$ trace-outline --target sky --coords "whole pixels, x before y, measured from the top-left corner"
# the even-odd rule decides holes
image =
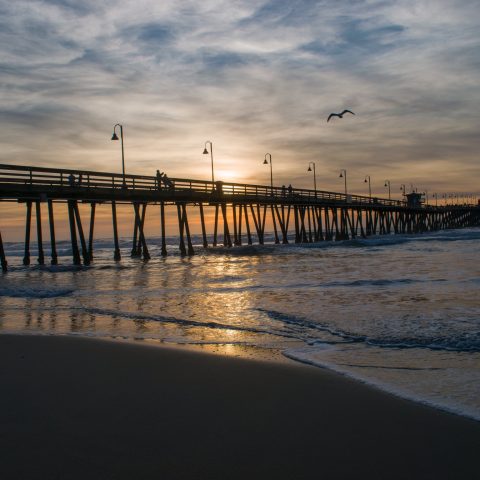
[[[120,123],[124,127],[126,173],[154,175],[157,168],[172,177],[210,179],[210,157],[202,154],[206,140],[213,142],[215,179],[269,185],[270,167],[262,164],[267,152],[271,154],[274,184],[313,188],[313,176],[306,168],[315,161],[318,190],[343,191],[340,169],[348,170],[349,193],[367,194],[366,176],[370,175],[373,194],[386,197],[385,179],[391,181],[392,195],[399,198],[401,184],[436,193],[478,193],[480,137],[480,6],[477,0],[268,0],[195,0],[114,0],[0,0],[0,163],[121,172],[120,142],[111,142],[113,124]],[[346,108],[357,114],[325,122],[329,114]]]

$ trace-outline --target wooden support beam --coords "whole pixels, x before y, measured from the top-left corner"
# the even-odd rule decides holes
[[[257,217],[254,210],[253,205],[250,205],[252,217],[253,217],[255,228],[257,233],[258,241],[259,239],[259,244],[263,245],[263,239],[260,227],[260,218],[257,218]],[[257,212],[259,215],[259,207],[257,204]]]
[[[27,212],[26,216],[25,237],[25,246],[23,262],[24,265],[30,265],[30,241],[31,223],[32,201],[26,201]]]
[[[310,207],[308,206],[307,205],[306,209],[308,224],[308,239],[311,244],[313,242],[312,227],[312,223]]]
[[[118,228],[117,221],[116,204],[114,200],[113,200],[111,205],[112,209],[113,234],[114,236],[114,259],[115,261],[119,261],[121,260],[121,256],[119,244]]]
[[[137,251],[141,254],[142,252],[145,260],[145,248],[147,252],[147,259],[150,259],[150,256],[148,252],[148,248],[146,248],[146,245],[144,232],[144,228],[146,213],[147,203],[143,203],[142,206],[142,211],[140,219],[139,233],[139,237],[137,245]],[[140,232],[142,232],[142,235],[140,235]],[[143,238],[142,240],[142,236],[143,234]]]
[[[145,238],[142,220],[145,220],[146,203],[142,205],[142,214],[140,217],[140,205],[137,203],[133,203],[135,217],[135,221],[137,225],[138,231],[139,244],[138,248],[143,252],[143,259],[148,260],[151,258],[148,249]]]
[[[234,229],[233,242],[234,245],[238,245],[239,244],[238,237],[237,215],[236,206],[235,204],[234,204],[232,204],[232,209],[233,225]]]
[[[138,242],[138,233],[139,229],[138,224],[136,217],[136,213],[134,216],[134,229],[132,241],[131,256],[132,258],[137,257],[141,255],[140,246]],[[134,210],[135,208],[135,203],[134,205]]]
[[[372,231],[372,235],[376,235],[377,231],[377,229],[379,218],[378,211],[376,210],[375,209],[373,213],[374,215],[374,221]]]
[[[271,215],[273,224],[274,232],[274,238],[275,244],[279,244],[280,242],[278,234],[276,221],[274,209],[273,204],[270,205],[271,211]]]
[[[181,206],[178,202],[176,205],[177,206],[177,210],[179,226],[179,247],[181,255],[184,256],[187,254],[184,238],[184,224]]]
[[[286,220],[284,220],[285,225],[285,229],[288,235],[289,226],[290,222],[291,210],[291,205],[288,205]],[[284,213],[283,209],[283,205],[282,207],[282,218]]]
[[[350,239],[349,238],[348,228],[350,228],[350,235],[353,240],[356,236],[353,220],[350,217],[348,209],[346,207],[345,212],[345,216],[346,222],[345,226],[346,232],[346,239]],[[353,209],[352,211],[352,216],[353,218]]]
[[[293,206],[294,211],[294,215],[295,233],[295,243],[300,243],[301,241],[300,227],[299,218],[299,214],[298,209],[300,208],[296,205]]]
[[[201,201],[199,204],[200,216],[202,233],[203,245],[204,249],[208,247],[208,243],[207,239],[205,222],[203,204]]]
[[[73,260],[74,265],[81,265],[81,262],[77,238],[75,220],[75,216],[73,204],[74,200],[68,200],[67,205],[68,203],[68,210],[70,230],[72,250],[72,254]]]
[[[243,210],[242,205],[239,205],[238,222],[238,233],[237,231],[238,238],[238,244],[239,246],[242,245],[242,214]]]
[[[250,226],[248,215],[248,209],[246,203],[244,206],[245,223],[247,232],[247,241],[248,245],[252,245],[252,240]]]
[[[330,212],[329,211],[329,207],[325,207],[325,239],[329,241],[333,241],[333,219]]]
[[[190,231],[188,222],[186,205],[184,202],[182,205],[182,209],[183,221],[185,229],[187,240],[188,255],[193,255],[195,254],[191,239]]]
[[[44,265],[45,261],[44,260],[43,237],[42,233],[41,212],[41,206],[40,201],[37,200],[35,203],[36,209],[36,216],[37,236],[38,258],[38,265]]]
[[[361,227],[360,228],[360,233],[362,238],[366,238],[366,235],[363,224],[363,212],[362,208],[360,208],[357,213],[357,226]]]
[[[221,206],[222,214],[224,225],[224,246],[228,247],[232,247],[232,243],[229,230],[227,214],[226,203],[222,202]]]
[[[336,208],[334,207],[332,207],[332,231],[333,229],[333,225],[335,228],[335,241],[338,241],[342,239],[341,236],[339,229],[338,222],[338,213]]]
[[[306,207],[304,206],[299,206],[298,209],[299,214],[300,234],[300,239],[301,243],[308,243],[307,232],[306,234],[305,217],[305,213]]]
[[[6,258],[2,237],[0,231],[0,260],[2,271],[3,273],[7,272],[8,268],[8,264]]]
[[[323,229],[322,214],[322,207],[314,207],[314,212],[316,220],[316,224],[315,239],[317,241],[323,241],[324,239]]]
[[[165,208],[163,200],[160,204],[160,209],[161,231],[161,255],[163,256],[167,256],[166,239],[166,231],[165,212]]]
[[[58,257],[56,247],[55,226],[54,221],[54,217],[53,204],[52,200],[48,200],[49,227],[50,233],[51,255],[51,265],[58,265]]]
[[[79,236],[81,244],[82,256],[84,261],[84,265],[90,265],[90,258],[86,243],[82,224],[77,201],[73,201],[73,207]]]
[[[215,247],[217,246],[218,232],[218,224],[219,210],[219,206],[217,203],[215,206],[214,229],[213,244],[214,248]]]
[[[261,229],[262,237],[262,241],[264,241],[265,230],[265,226],[267,213],[267,205],[264,205],[263,210],[263,217],[261,223]],[[258,206],[258,211],[260,212],[260,206]],[[260,213],[259,215],[260,218]],[[273,196],[273,193],[272,194]]]
[[[91,262],[93,259],[93,245],[94,225],[95,219],[96,203],[92,201],[91,206],[90,222],[89,231],[88,251],[88,255]]]
[[[278,208],[278,205],[275,204],[274,207],[277,217],[280,228],[282,235],[282,241],[283,245],[288,243],[287,233],[285,224],[283,215],[283,219]]]
[[[317,207],[316,206],[312,206],[310,207],[312,220],[313,240],[315,242],[319,241],[318,240],[318,231],[317,220],[316,211]]]

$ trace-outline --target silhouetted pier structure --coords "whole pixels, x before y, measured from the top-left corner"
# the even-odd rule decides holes
[[[239,246],[243,243],[253,244],[255,236],[258,244],[264,244],[266,221],[272,226],[275,243],[307,243],[336,240],[343,240],[374,235],[417,233],[444,229],[480,226],[480,209],[479,205],[412,206],[402,201],[305,189],[266,186],[172,178],[160,182],[156,176],[133,175],[64,169],[44,168],[0,164],[0,200],[25,203],[26,209],[24,265],[30,264],[30,242],[33,205],[35,209],[38,255],[38,263],[43,265],[45,261],[41,214],[46,205],[49,225],[51,264],[58,264],[55,235],[54,205],[60,202],[67,204],[73,262],[77,265],[90,263],[93,259],[93,247],[96,207],[100,204],[109,204],[111,208],[115,260],[121,260],[117,218],[117,204],[132,204],[133,225],[131,255],[150,259],[148,244],[144,231],[147,205],[159,206],[161,254],[167,256],[165,207],[172,206],[177,210],[179,246],[182,255],[194,255],[188,217],[198,210],[204,248],[209,247],[205,209],[210,208],[214,213],[212,246],[216,246],[221,236],[225,247]],[[79,203],[87,204],[91,207],[87,230],[80,214]],[[7,262],[0,232],[0,258],[3,272],[7,270]]]

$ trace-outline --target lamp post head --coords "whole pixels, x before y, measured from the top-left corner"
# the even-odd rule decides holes
[[[367,183],[367,178],[365,178],[364,183]]]
[[[203,153],[204,154],[208,154],[209,153],[206,147],[205,146]]]
[[[384,187],[387,187],[388,186],[387,182],[385,182]]]
[[[265,157],[263,164],[268,165],[268,162],[266,158]]]
[[[341,172],[339,176],[339,178],[343,178],[343,173]]]
[[[311,167],[309,166],[307,171],[309,172],[312,171]]]
[[[111,138],[111,140],[119,140],[119,139],[116,133],[114,131],[113,134]]]

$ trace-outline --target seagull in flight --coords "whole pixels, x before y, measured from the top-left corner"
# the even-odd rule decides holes
[[[328,117],[327,122],[334,116],[336,116],[340,118],[343,118],[343,116],[345,113],[349,113],[355,115],[355,113],[349,110],[345,109],[340,113],[331,113]]]

